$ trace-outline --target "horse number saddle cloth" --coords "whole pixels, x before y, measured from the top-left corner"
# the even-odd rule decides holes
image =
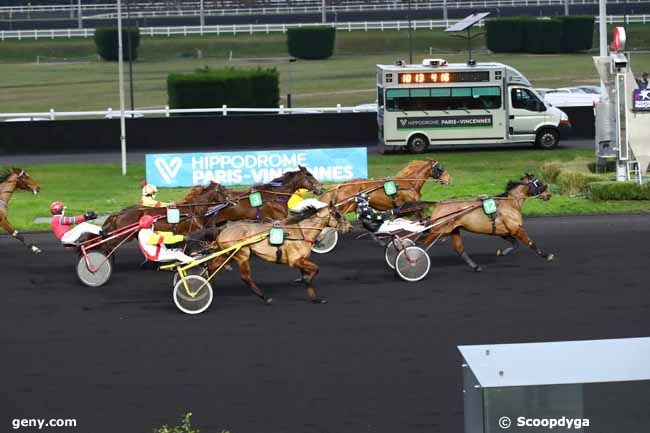
[[[392,180],[389,180],[384,183],[383,187],[386,194],[386,195],[391,196],[395,195],[397,192],[397,187],[396,183]]]
[[[482,204],[483,210],[485,214],[492,217],[496,214],[497,210],[497,206],[496,202],[493,197],[482,196],[478,198],[482,199]]]
[[[280,227],[274,227],[270,229],[269,236],[269,242],[271,245],[278,246],[283,244],[284,240],[284,230]]]
[[[263,199],[261,194],[262,193],[254,191],[256,192],[251,192],[249,196],[249,202],[252,207],[258,207],[262,206],[263,202]]]

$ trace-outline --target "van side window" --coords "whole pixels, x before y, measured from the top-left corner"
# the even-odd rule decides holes
[[[528,89],[515,88],[511,90],[512,108],[528,110],[529,111],[546,111],[546,107],[537,97],[537,96]]]
[[[501,88],[497,86],[477,86],[475,87],[438,87],[434,88],[388,89],[386,93],[386,110],[391,111],[420,111],[481,110],[499,109],[502,105]]]

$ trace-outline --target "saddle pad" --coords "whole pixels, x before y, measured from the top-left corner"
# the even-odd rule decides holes
[[[392,180],[390,180],[385,182],[383,186],[385,193],[389,196],[395,195],[397,192],[397,187],[396,183]]]
[[[487,198],[482,200],[482,205],[485,215],[492,215],[496,213],[497,211],[497,206],[496,201],[492,198]]]
[[[272,245],[282,245],[284,241],[284,231],[282,228],[278,227],[274,227],[270,229],[269,234],[269,243]]]
[[[258,207],[262,206],[263,202],[263,200],[262,196],[260,192],[252,192],[249,196],[249,202],[252,207]]]

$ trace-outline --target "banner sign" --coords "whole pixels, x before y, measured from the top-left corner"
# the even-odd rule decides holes
[[[633,111],[650,111],[650,89],[635,89],[633,92]]]
[[[305,166],[321,182],[340,182],[358,178],[367,178],[367,148],[354,148],[258,151],[202,153],[146,154],[146,181],[161,187],[187,187],[215,181],[227,186],[266,183],[280,176],[285,172],[297,170],[299,165]]]
[[[483,127],[492,127],[493,124],[492,115],[462,115],[458,116],[424,117],[419,117],[397,118],[397,129],[431,129],[454,128]]]

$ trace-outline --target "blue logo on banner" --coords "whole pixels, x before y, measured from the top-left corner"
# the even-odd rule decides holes
[[[215,181],[224,185],[248,185],[268,182],[288,171],[296,170],[299,165],[305,166],[320,181],[340,182],[358,178],[367,178],[367,148],[338,148],[332,149],[289,150],[205,153],[146,154],[146,172],[147,182],[162,187],[187,187]]]

